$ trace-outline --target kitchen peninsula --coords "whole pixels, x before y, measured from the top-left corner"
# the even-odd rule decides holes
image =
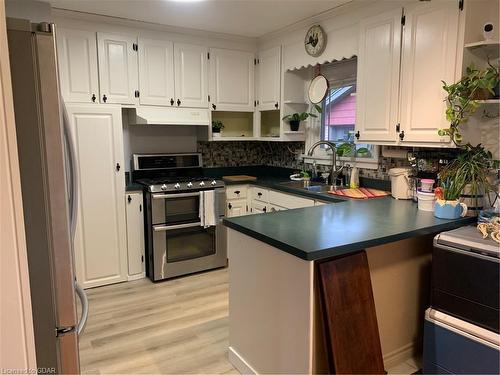
[[[230,266],[229,318],[230,322],[229,355],[232,364],[243,373],[380,373],[393,364],[411,357],[417,349],[421,335],[423,312],[427,306],[428,279],[433,234],[456,228],[473,222],[474,218],[447,220],[435,218],[432,212],[419,211],[413,202],[381,198],[367,201],[350,200],[338,203],[259,215],[225,218],[224,223],[228,228],[228,254]]]

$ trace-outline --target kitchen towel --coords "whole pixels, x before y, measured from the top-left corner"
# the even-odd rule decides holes
[[[205,192],[201,191],[199,193],[199,210],[200,226],[205,227],[205,210],[204,197],[204,193]]]
[[[329,194],[346,197],[356,199],[367,199],[383,197],[389,195],[389,193],[384,191],[374,189],[366,188],[357,188],[355,189],[340,189],[328,191]]]
[[[203,222],[203,226],[206,228],[210,226],[216,226],[215,201],[215,190],[209,190],[200,192],[200,196],[203,195],[204,208],[203,213],[204,218]]]

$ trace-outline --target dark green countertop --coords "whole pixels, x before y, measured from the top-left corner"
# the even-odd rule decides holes
[[[224,224],[228,227],[243,233],[305,260],[317,260],[336,256],[412,237],[442,232],[475,222],[477,218],[469,217],[452,220],[435,218],[432,212],[418,211],[416,202],[399,200],[388,197],[368,200],[348,200],[334,204],[282,211],[272,213],[244,216],[224,219]]]

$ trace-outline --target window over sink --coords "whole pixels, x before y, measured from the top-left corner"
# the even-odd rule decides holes
[[[356,58],[348,60],[321,65],[321,73],[328,79],[329,87],[327,94],[321,103],[322,113],[312,124],[312,131],[308,136],[306,148],[308,149],[313,143],[319,140],[326,140],[335,144],[341,161],[346,163],[355,162],[369,168],[365,163],[371,163],[375,169],[378,162],[378,147],[374,145],[355,143],[356,103]],[[322,159],[331,160],[329,147],[323,144],[315,154],[316,161],[321,164]]]

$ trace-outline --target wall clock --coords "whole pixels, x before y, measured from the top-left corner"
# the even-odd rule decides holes
[[[324,30],[318,25],[314,25],[307,31],[304,42],[306,52],[311,56],[316,57],[320,56],[323,52],[326,46],[327,40],[327,36]]]

